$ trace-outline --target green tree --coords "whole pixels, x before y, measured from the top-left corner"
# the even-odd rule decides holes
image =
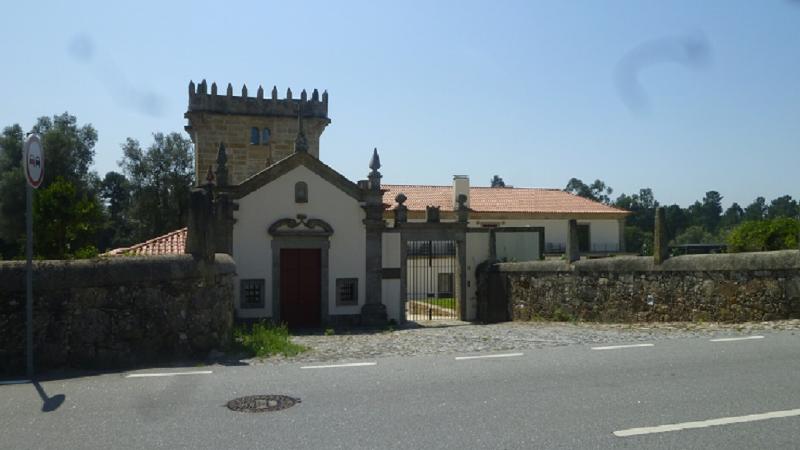
[[[727,237],[728,252],[765,251],[797,248],[800,231],[800,220],[791,218],[775,218],[777,219],[744,222],[732,230]]]
[[[498,175],[494,175],[490,181],[490,186],[493,188],[499,188],[506,187],[504,180]]]
[[[94,155],[94,149],[97,139],[97,131],[89,124],[79,126],[76,117],[65,113],[51,117],[39,117],[31,131],[38,133],[42,141],[46,161],[45,178],[41,188],[34,193],[34,198],[54,180],[60,178],[70,182],[79,197],[85,194],[91,200],[96,201],[97,195],[98,177],[89,171]],[[21,159],[25,134],[20,125],[16,124],[5,128],[0,136],[0,191],[0,251],[5,259],[21,256],[24,250],[25,232],[25,182]],[[41,220],[56,220],[44,215]],[[42,239],[37,236],[37,241]]]
[[[793,218],[797,218],[799,210],[798,207],[798,203],[789,195],[786,195],[773,199],[768,207],[766,216],[770,219],[781,217]]]
[[[723,209],[721,205],[721,202],[723,198],[717,191],[708,191],[704,197],[700,211],[702,224],[706,230],[712,233],[716,231],[720,222]]]
[[[133,231],[133,239],[144,240],[185,226],[188,212],[188,201],[193,179],[193,155],[191,141],[176,133],[165,134],[161,133],[153,133],[154,142],[144,151],[138,141],[129,138],[122,146],[124,156],[120,164],[130,185],[131,199],[128,214]]]
[[[571,178],[564,189],[564,191],[595,201],[610,204],[611,201],[609,196],[613,193],[613,189],[602,181],[598,179],[596,180],[590,185],[585,184],[582,180],[575,178]]]
[[[685,244],[704,244],[717,243],[718,239],[712,234],[707,231],[704,227],[698,225],[694,225],[687,228],[680,234],[674,238],[673,243],[678,245]]]
[[[34,250],[37,255],[49,259],[62,259],[71,257],[78,253],[85,255],[96,253],[95,242],[97,232],[102,224],[103,219],[101,207],[95,198],[91,198],[87,193],[79,194],[73,182],[60,177],[50,183],[47,187],[39,189],[35,197],[33,206],[34,220],[35,245]]]
[[[744,211],[738,203],[734,202],[725,212],[722,217],[720,223],[721,228],[728,229],[739,224],[743,219],[744,215]]]
[[[101,183],[100,192],[100,196],[105,202],[107,213],[107,221],[101,236],[99,245],[102,250],[111,247],[127,246],[131,244],[131,228],[129,224],[128,211],[130,207],[130,184],[127,179],[123,174],[113,171],[107,173]]]
[[[23,248],[25,233],[25,219],[24,215],[26,207],[25,192],[26,182],[21,163],[24,133],[21,127],[17,124],[4,128],[0,137],[0,255],[4,259],[20,256]]]
[[[761,220],[765,218],[767,213],[767,207],[765,198],[759,196],[749,205],[745,208],[744,212],[743,221],[756,221]]]

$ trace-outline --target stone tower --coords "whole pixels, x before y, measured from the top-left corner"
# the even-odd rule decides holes
[[[320,97],[316,88],[309,99],[304,89],[299,99],[293,98],[291,89],[287,90],[285,98],[279,99],[277,90],[274,86],[269,97],[265,98],[263,88],[259,87],[255,97],[250,97],[246,86],[242,87],[240,96],[233,96],[233,87],[229,83],[224,94],[218,94],[216,83],[212,83],[210,91],[204,79],[196,86],[190,81],[188,109],[184,117],[189,121],[185,128],[195,146],[195,167],[196,183],[202,183],[209,166],[215,167],[220,143],[224,143],[227,152],[228,182],[232,185],[236,185],[268,166],[293,153],[299,126],[298,116],[302,115],[309,153],[319,159],[319,138],[330,121],[328,117],[328,95],[325,91]]]

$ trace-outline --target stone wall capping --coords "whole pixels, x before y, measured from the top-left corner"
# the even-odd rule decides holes
[[[685,255],[669,258],[658,266],[650,256],[618,256],[607,258],[579,260],[567,266],[562,260],[497,263],[489,269],[493,271],[504,272],[610,272],[618,273],[631,272],[707,272],[800,270],[800,250],[782,250],[780,251],[697,255]]]
[[[33,262],[35,286],[35,291],[66,290],[78,288],[110,286],[129,284],[154,283],[164,281],[194,278],[198,278],[198,265],[190,254],[183,255],[139,256],[99,258],[80,260],[41,260]],[[2,261],[0,265],[0,284],[5,292],[25,292],[25,261]],[[229,254],[216,253],[214,263],[216,275],[236,274],[235,262]]]

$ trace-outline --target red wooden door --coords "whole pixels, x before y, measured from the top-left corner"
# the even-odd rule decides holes
[[[280,249],[280,320],[292,328],[313,327],[319,327],[321,323],[321,249]]]

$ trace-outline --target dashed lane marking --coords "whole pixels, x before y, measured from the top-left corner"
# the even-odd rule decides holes
[[[704,428],[723,425],[760,421],[777,418],[783,418],[795,416],[800,416],[800,409],[786,410],[740,416],[728,417],[699,421],[687,422],[647,427],[633,428],[624,430],[614,431],[613,434],[618,437],[626,437],[692,429]]]
[[[157,377],[184,376],[189,375],[203,375],[212,374],[213,372],[209,370],[202,371],[195,371],[175,372],[153,373],[139,373],[129,374],[125,375],[125,378],[134,378]]]
[[[470,360],[474,359],[495,358],[514,357],[523,355],[523,353],[509,353],[505,354],[493,354],[485,355],[465,356],[455,357],[455,360]]]
[[[711,339],[710,342],[731,342],[736,341],[751,340],[762,339],[765,337],[760,335],[755,335],[753,336],[740,337],[728,338],[723,338]]]
[[[349,363],[343,364],[325,365],[303,366],[302,365],[301,369],[314,369],[335,368],[358,367],[369,366],[374,366],[378,363],[374,362],[361,362],[359,363]]]
[[[648,347],[652,347],[655,345],[651,343],[647,343],[645,344],[634,344],[618,345],[608,346],[592,347],[591,350],[609,350],[622,349],[631,348]]]

